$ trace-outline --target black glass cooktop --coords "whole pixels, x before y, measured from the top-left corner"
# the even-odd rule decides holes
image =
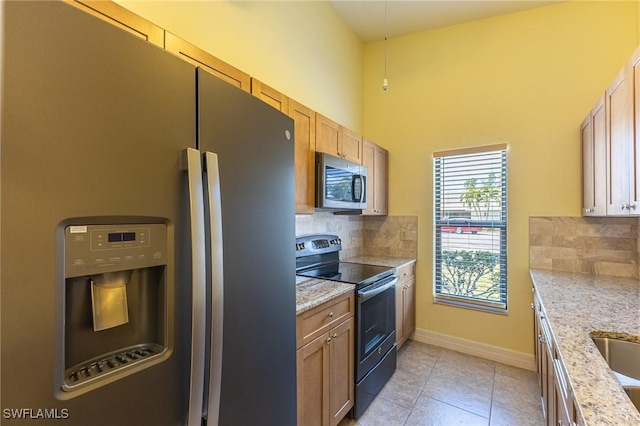
[[[373,265],[345,262],[334,262],[320,267],[302,272],[298,272],[297,275],[318,278],[355,284],[360,286],[369,284],[394,273],[394,269],[386,266]]]

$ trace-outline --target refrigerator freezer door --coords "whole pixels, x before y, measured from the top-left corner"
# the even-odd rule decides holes
[[[36,408],[67,416],[64,425],[183,425],[187,416],[191,291],[190,236],[185,175],[180,169],[180,155],[185,148],[195,146],[195,69],[189,64],[148,43],[63,2],[2,2],[4,24],[1,79],[2,94],[0,191],[1,345],[1,407],[11,415],[36,413]],[[153,365],[86,392],[68,392],[61,390],[62,365],[65,297],[64,230],[67,225],[103,225],[112,222],[132,224],[162,223],[167,237],[167,263],[144,276],[161,276],[167,286],[157,296],[163,303],[157,316],[168,322],[167,335],[160,338],[168,347]],[[130,331],[134,312],[129,310],[130,323],[98,332],[101,342],[116,333]],[[78,322],[92,328],[90,292],[78,292],[89,300]],[[21,424],[30,422],[2,417],[2,425]],[[156,291],[142,279],[140,288]],[[128,295],[129,306],[140,295]]]
[[[273,425],[292,426],[296,423],[295,279],[295,242],[293,120],[252,96],[198,68],[198,147],[201,152],[214,152],[218,157],[224,258],[224,330],[219,425]]]

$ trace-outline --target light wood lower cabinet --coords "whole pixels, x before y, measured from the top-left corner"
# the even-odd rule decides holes
[[[354,295],[350,293],[319,306],[297,317],[298,342],[297,363],[298,426],[336,426],[354,405],[354,341],[355,325],[353,316],[354,312]],[[345,306],[348,310],[345,316]]]
[[[396,341],[398,348],[402,346],[415,330],[415,263],[397,269],[399,280],[396,286]]]
[[[534,312],[534,336],[536,340],[535,351],[541,400],[546,426],[567,426],[582,425],[583,421],[578,414],[569,385],[567,373],[558,353],[545,312],[538,294],[534,291],[534,301],[532,305]]]

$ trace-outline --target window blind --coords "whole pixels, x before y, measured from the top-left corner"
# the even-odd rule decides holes
[[[507,145],[493,146],[434,153],[434,229],[435,247],[434,270],[434,293],[437,302],[505,313],[507,307]]]

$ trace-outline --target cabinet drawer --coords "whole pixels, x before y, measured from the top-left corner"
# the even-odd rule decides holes
[[[299,348],[316,338],[347,318],[354,315],[354,292],[349,292],[312,309],[297,316],[296,325],[296,346]]]
[[[407,279],[411,279],[411,278],[415,277],[415,262],[412,263],[398,268],[397,269],[397,274],[400,281]]]

